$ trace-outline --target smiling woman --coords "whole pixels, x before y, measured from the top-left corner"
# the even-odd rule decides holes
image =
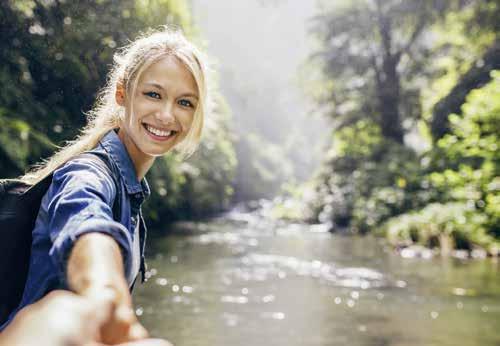
[[[39,300],[54,289],[66,289],[94,300],[111,288],[115,293],[113,313],[101,331],[100,340],[108,345],[146,337],[147,333],[137,320],[133,312],[130,291],[139,273],[145,274],[144,252],[146,229],[141,211],[142,202],[151,194],[145,176],[157,157],[176,149],[186,157],[194,152],[200,140],[207,103],[207,95],[205,82],[206,68],[202,54],[179,32],[164,28],[143,36],[120,50],[115,56],[115,63],[108,77],[108,84],[100,93],[95,106],[89,113],[89,121],[79,137],[64,147],[46,162],[22,178],[27,184],[35,184],[50,177],[51,183],[42,200],[34,228],[29,270],[21,301],[1,329],[11,321],[20,309]]]
[[[185,139],[192,125],[195,111],[198,103],[198,94],[197,85],[191,73],[178,58],[168,55],[153,63],[145,69],[129,96],[122,84],[118,85],[116,91],[116,103],[125,107],[125,120],[118,134],[120,138],[125,144],[132,160],[142,167],[139,176],[150,166],[155,156],[162,155],[167,152]]]

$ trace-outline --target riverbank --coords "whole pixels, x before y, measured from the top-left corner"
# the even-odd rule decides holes
[[[389,245],[404,257],[409,258],[430,258],[438,256],[465,259],[480,259],[488,257],[498,258],[500,251],[500,241],[489,234],[480,224],[485,221],[480,219],[471,207],[460,203],[453,203],[445,205],[436,203],[429,205],[420,211],[402,215],[390,219],[378,227],[373,227],[372,233],[377,237],[386,239]],[[337,227],[330,222],[326,222],[318,224],[310,216],[311,212],[307,209],[307,204],[296,198],[286,198],[280,197],[270,201],[264,201],[260,202],[262,209],[261,214],[274,219],[297,223],[307,223],[312,230],[327,228],[331,233],[357,234],[356,230],[348,227]]]
[[[423,253],[422,247],[428,249],[434,254],[438,254],[442,256],[451,256],[459,258],[484,258],[488,256],[498,258],[500,250],[500,241],[487,232],[482,225],[484,221],[470,206],[460,203],[443,204],[435,203],[427,206],[419,211],[402,215],[392,218],[377,228],[376,233],[383,236],[397,249],[402,249],[403,253]],[[409,248],[411,250],[403,250]]]

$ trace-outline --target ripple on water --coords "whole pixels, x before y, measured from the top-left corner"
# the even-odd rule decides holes
[[[239,322],[240,318],[238,315],[225,312],[222,315],[223,320],[224,320],[226,325],[230,327],[236,326]]]
[[[222,245],[239,246],[244,246],[255,247],[259,244],[258,240],[254,237],[250,237],[246,234],[239,234],[228,232],[210,232],[212,233],[203,234],[198,236],[191,239],[194,243],[205,244],[203,245],[212,244]]]
[[[248,303],[248,297],[244,296],[235,296],[225,295],[220,298],[221,302],[226,303],[240,304],[244,304]]]
[[[285,313],[281,312],[264,312],[260,314],[260,317],[266,319],[282,320],[286,317]]]
[[[291,275],[314,278],[341,287],[366,289],[375,287],[377,288],[391,286],[400,286],[402,285],[390,284],[388,279],[384,275],[377,271],[369,268],[360,267],[338,268],[333,264],[316,260],[308,261],[299,259],[295,257],[254,253],[240,258],[240,264],[227,270],[226,273],[230,276],[243,281],[264,281],[277,278],[283,279]]]

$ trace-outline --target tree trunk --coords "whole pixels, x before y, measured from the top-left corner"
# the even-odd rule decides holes
[[[403,144],[403,129],[401,125],[401,120],[399,112],[400,92],[400,83],[399,76],[397,72],[397,67],[402,53],[394,53],[392,39],[392,25],[391,18],[384,14],[382,10],[382,0],[377,0],[378,27],[381,37],[383,53],[382,58],[382,65],[380,69],[375,65],[379,115],[379,124],[381,128],[382,135],[399,143]]]
[[[500,69],[500,39],[497,39],[491,47],[487,51],[460,79],[453,89],[442,99],[435,105],[431,122],[431,130],[434,140],[437,141],[450,131],[448,117],[451,113],[460,114],[462,105],[465,101],[468,94],[471,90],[479,88],[491,80],[490,72],[495,69]]]
[[[399,59],[398,55],[386,55],[384,58],[382,72],[380,78],[377,78],[377,89],[379,107],[381,131],[383,136],[399,143],[403,144],[404,133],[402,128],[401,119],[399,111],[400,95],[400,85],[399,76],[396,69]]]

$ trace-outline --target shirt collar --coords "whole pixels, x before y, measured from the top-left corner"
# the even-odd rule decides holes
[[[126,188],[128,194],[138,194],[142,193],[142,197],[147,198],[150,194],[150,189],[145,177],[140,183],[137,178],[135,168],[128,152],[125,146],[118,136],[115,130],[110,130],[100,141],[100,143],[104,149],[110,156],[115,163]]]

